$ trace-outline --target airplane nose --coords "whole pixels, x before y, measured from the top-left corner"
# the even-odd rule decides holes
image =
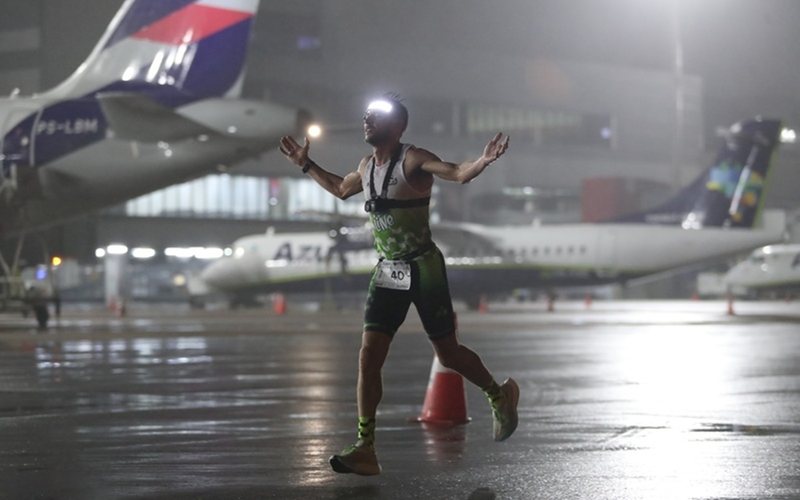
[[[204,269],[200,274],[200,278],[209,286],[214,288],[223,289],[228,288],[231,284],[235,282],[238,271],[235,262],[228,259],[221,259],[212,263]]]

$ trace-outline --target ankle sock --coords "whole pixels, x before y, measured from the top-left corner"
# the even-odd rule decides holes
[[[490,385],[482,389],[487,398],[492,405],[492,406],[504,396],[500,387],[493,379]]]
[[[366,445],[373,445],[375,438],[375,427],[376,421],[374,417],[359,417],[358,422],[358,440]]]

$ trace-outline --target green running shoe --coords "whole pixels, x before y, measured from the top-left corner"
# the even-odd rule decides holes
[[[517,407],[520,393],[518,385],[512,378],[508,378],[500,386],[503,396],[492,402],[494,441],[503,441],[510,437],[516,429],[518,424],[518,420]]]
[[[338,473],[353,473],[367,476],[380,474],[381,468],[378,462],[373,445],[367,445],[356,441],[356,444],[349,446],[338,455],[334,455],[328,460],[334,471]]]

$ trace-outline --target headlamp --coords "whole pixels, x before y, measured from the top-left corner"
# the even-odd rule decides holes
[[[375,100],[369,103],[367,107],[367,111],[372,111],[379,112],[387,114],[391,113],[393,109],[393,104],[386,100],[381,99]]]

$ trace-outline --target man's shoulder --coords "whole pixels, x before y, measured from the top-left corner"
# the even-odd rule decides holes
[[[430,151],[426,149],[418,147],[410,143],[408,150],[406,154],[407,158],[409,156],[420,163],[421,163],[435,157],[435,155]]]
[[[369,154],[362,157],[359,162],[357,170],[360,174],[363,170],[368,164],[372,157],[372,156],[373,155]]]

